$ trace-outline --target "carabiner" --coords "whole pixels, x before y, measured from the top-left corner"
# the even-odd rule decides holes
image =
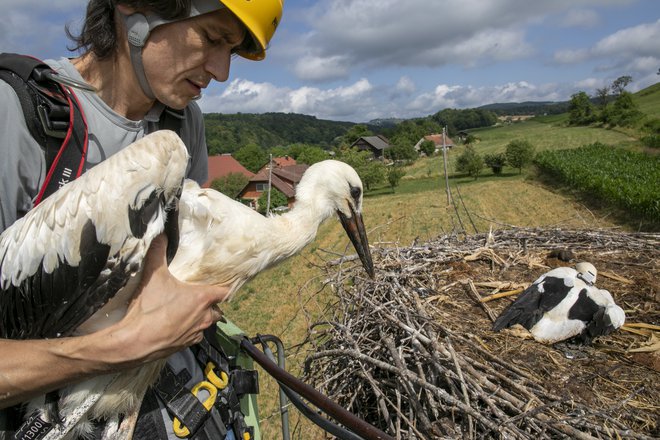
[[[220,371],[220,377],[215,373],[215,369],[216,365],[213,362],[209,361],[206,366],[204,371],[205,375],[209,382],[211,382],[217,389],[221,390],[225,388],[228,384],[228,379],[229,381],[228,375],[224,371]]]

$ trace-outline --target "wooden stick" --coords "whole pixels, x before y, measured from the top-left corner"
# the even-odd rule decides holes
[[[655,331],[660,331],[660,326],[658,325],[649,324],[645,323],[627,323],[623,325],[624,327],[633,328],[638,328],[647,329]]]
[[[525,290],[521,288],[510,291],[497,293],[480,299],[480,302],[484,303],[487,302],[497,299],[514,295],[516,295],[521,293]]]
[[[607,278],[608,278],[621,282],[625,284],[634,284],[634,281],[628,279],[613,273],[605,271],[601,271],[597,274]]]

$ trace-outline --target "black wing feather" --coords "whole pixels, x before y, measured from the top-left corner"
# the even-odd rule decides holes
[[[529,330],[542,318],[545,313],[558,305],[566,296],[572,287],[566,285],[563,278],[555,277],[546,277],[539,282],[533,284],[529,287],[510,305],[499,315],[493,325],[493,330],[497,331],[519,324]],[[542,284],[543,293],[538,289]]]
[[[81,231],[80,249],[81,261],[79,266],[72,266],[61,260],[51,274],[44,271],[42,262],[36,272],[27,278],[18,286],[9,284],[0,294],[0,307],[2,319],[0,323],[0,337],[13,339],[50,338],[70,335],[75,329],[109,301],[128,280],[132,272],[139,270],[138,266],[119,261],[119,255],[109,256],[110,246],[97,240],[95,226],[88,220]],[[143,237],[149,221],[154,218],[158,207],[163,205],[155,190],[144,206],[137,210],[129,210],[132,231]]]

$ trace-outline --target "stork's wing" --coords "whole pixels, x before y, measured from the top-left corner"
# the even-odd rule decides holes
[[[177,135],[168,131],[158,131],[134,143],[59,190],[2,233],[0,240],[0,337],[17,339],[65,336],[69,334],[114,296],[141,267],[143,259],[153,238],[164,230],[166,217],[180,191],[187,163],[187,151]]]
[[[519,324],[529,330],[542,318],[545,313],[553,308],[563,300],[574,286],[572,285],[567,285],[562,277],[551,276],[551,273],[548,274],[535,282],[529,287],[510,305],[500,314],[493,325],[493,330],[496,331]]]

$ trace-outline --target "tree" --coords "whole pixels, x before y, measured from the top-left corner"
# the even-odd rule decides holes
[[[606,106],[609,100],[610,88],[609,86],[605,86],[596,90],[596,96],[600,107],[603,108]]]
[[[455,167],[458,172],[465,173],[477,179],[484,166],[483,158],[478,154],[473,146],[467,145],[461,155],[457,158]]]
[[[622,91],[617,97],[612,105],[610,117],[610,121],[612,124],[624,127],[628,126],[632,126],[642,118],[643,114],[639,109],[633,98],[632,94],[626,91]]]
[[[501,152],[500,153],[484,154],[484,161],[486,166],[490,167],[495,175],[500,175],[502,171],[503,167],[506,163],[506,154]]]
[[[598,119],[604,123],[607,123],[609,119],[608,103],[610,99],[610,86],[605,86],[596,90],[596,96],[597,99],[600,112],[599,111]]]
[[[301,149],[297,156],[295,157],[297,162],[299,163],[311,165],[318,162],[328,159],[329,157],[327,152],[319,147],[311,146],[306,146]]]
[[[283,206],[287,206],[288,202],[287,197],[280,191],[276,188],[272,187],[270,197],[270,209],[271,213],[274,208]],[[267,210],[268,200],[268,192],[264,191],[258,200],[258,213],[265,214]]]
[[[414,162],[418,158],[418,154],[413,145],[407,141],[403,141],[400,139],[394,139],[389,147],[384,152],[385,157],[394,161]]]
[[[388,168],[387,177],[388,182],[393,191],[396,186],[398,186],[401,179],[406,173],[401,166],[392,166]]]
[[[265,164],[269,161],[269,157],[267,153],[257,145],[253,143],[243,146],[234,153],[233,157],[247,169],[256,173]]]
[[[611,87],[614,92],[618,95],[620,95],[626,90],[624,90],[626,86],[632,82],[632,77],[627,75],[618,78],[613,82]]]
[[[522,173],[522,169],[533,161],[535,153],[535,148],[528,140],[513,140],[506,146],[506,150],[505,152],[507,163],[511,166],[519,169],[519,173]]]
[[[368,151],[360,151],[356,148],[348,148],[340,150],[337,158],[353,167],[358,174],[367,190],[371,189],[375,185],[382,182],[385,177],[385,165],[380,161],[372,159],[372,153]]]
[[[242,189],[246,186],[249,181],[249,178],[243,174],[239,173],[231,173],[227,175],[216,179],[211,182],[211,188],[212,188],[224,194],[233,199],[237,196]]]
[[[430,157],[434,155],[435,151],[435,144],[433,141],[429,140],[424,140],[420,145],[420,151],[424,153],[427,157]]]
[[[572,95],[569,104],[569,125],[587,125],[595,121],[595,114],[594,109],[589,97],[585,92],[581,91]]]
[[[477,137],[472,134],[468,134],[465,138],[463,142],[466,145],[472,145],[476,143],[477,141]]]

